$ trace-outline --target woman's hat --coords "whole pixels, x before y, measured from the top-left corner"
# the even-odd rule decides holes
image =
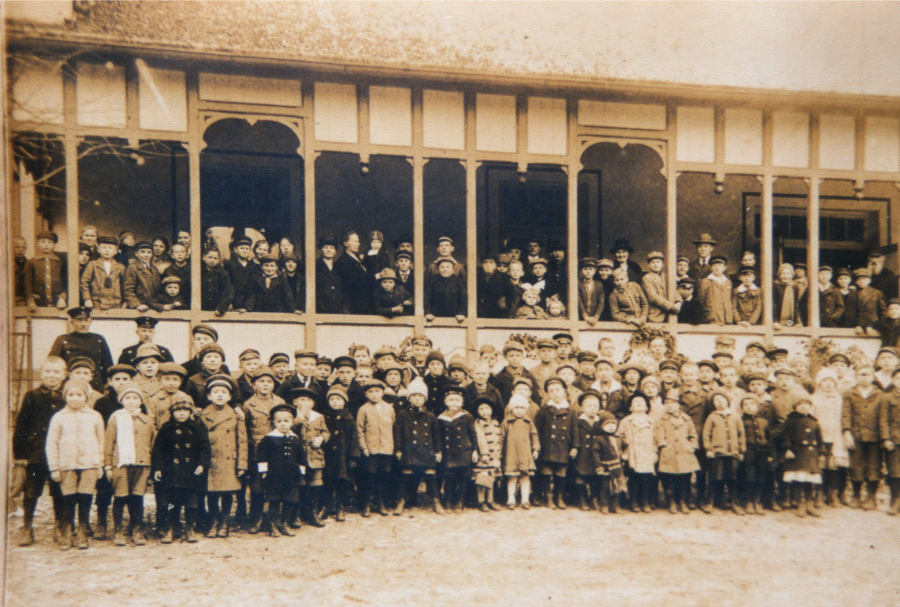
[[[609,250],[609,254],[614,254],[616,251],[623,250],[627,251],[630,254],[634,253],[634,249],[630,245],[629,241],[626,239],[617,239],[614,244]]]

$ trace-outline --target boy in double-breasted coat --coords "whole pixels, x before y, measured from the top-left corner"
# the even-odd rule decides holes
[[[272,407],[270,416],[274,429],[263,438],[258,447],[257,454],[257,469],[268,503],[270,528],[269,533],[273,538],[282,535],[293,536],[288,529],[293,510],[299,499],[299,492],[302,480],[301,470],[306,462],[303,440],[291,429],[295,420],[296,408],[283,402]]]
[[[151,262],[153,255],[152,245],[147,242],[140,242],[135,247],[136,261],[126,268],[123,279],[123,295],[128,308],[132,308],[141,311],[146,311],[154,301],[161,288],[161,278],[159,272]]]
[[[790,413],[779,431],[779,442],[784,454],[785,467],[784,481],[791,484],[794,499],[797,503],[796,515],[802,517],[808,513],[813,516],[821,516],[815,507],[813,492],[814,485],[821,485],[821,468],[827,453],[822,437],[821,429],[817,420],[812,414],[812,400],[804,397],[795,404],[795,411]]]
[[[272,256],[266,256],[261,259],[262,273],[251,278],[249,285],[249,294],[245,302],[245,309],[249,312],[263,312],[300,313],[291,288],[286,278],[278,273],[278,260]]]
[[[181,540],[191,543],[197,542],[194,533],[199,496],[206,488],[206,475],[210,467],[211,453],[208,432],[205,424],[198,423],[192,418],[193,406],[187,399],[173,403],[170,412],[172,417],[161,426],[151,452],[151,473],[157,494],[157,510],[162,512],[159,522],[163,536],[162,543],[171,543],[176,528],[180,527],[181,509],[185,510],[185,525]]]
[[[245,424],[240,421],[231,404],[237,389],[232,379],[226,375],[219,374],[210,376],[204,386],[211,404],[202,411],[201,418],[208,430],[211,449],[211,461],[207,484],[209,513],[212,519],[212,524],[206,537],[229,537],[229,525],[228,516],[231,510],[234,494],[241,489],[240,479],[246,472],[248,465],[248,442]]]
[[[682,411],[679,390],[674,388],[669,390],[664,399],[665,412],[657,421],[655,427],[656,440],[659,450],[658,472],[665,492],[670,514],[679,511],[688,514],[687,502],[689,498],[691,474],[701,469],[695,454],[699,446],[698,434],[690,416]]]
[[[320,397],[319,392],[311,387],[297,386],[291,390],[291,397],[298,414],[294,421],[293,431],[302,441],[304,448],[306,472],[303,484],[306,488],[306,495],[302,505],[306,512],[306,519],[314,526],[323,528],[324,524],[319,515],[323,489],[323,471],[326,465],[324,445],[331,438],[323,415],[313,409]]]
[[[547,504],[552,508],[566,509],[564,501],[567,469],[570,458],[575,456],[577,415],[571,410],[567,399],[563,398],[557,401],[552,400],[539,410],[534,419],[534,423],[539,435],[539,442],[541,449],[538,461],[538,471]],[[545,391],[549,392],[550,384],[557,383],[566,391],[565,381],[556,376],[545,381]]]
[[[262,523],[261,519],[266,500],[262,480],[258,473],[257,460],[257,449],[264,437],[272,431],[271,411],[277,406],[286,403],[282,398],[273,394],[275,383],[275,375],[270,367],[262,365],[255,370],[252,379],[253,395],[246,399],[242,406],[244,412],[248,438],[248,472],[242,480],[243,491],[250,487],[249,533],[258,533]]]
[[[323,477],[327,497],[333,495],[336,513],[335,517],[338,522],[345,521],[344,508],[349,504],[353,491],[354,473],[361,455],[356,423],[349,406],[350,398],[347,391],[342,384],[336,383],[328,390],[326,399],[327,405],[324,409],[324,419],[331,438],[324,444],[325,466]]]
[[[846,316],[848,324],[855,328],[857,334],[870,333],[884,315],[886,310],[885,300],[882,292],[869,286],[871,282],[871,271],[867,268],[854,269],[854,281],[858,289],[850,293],[846,303]]]
[[[884,394],[874,383],[874,369],[871,365],[865,364],[856,368],[857,386],[844,394],[844,401],[842,409],[842,429],[844,433],[844,442],[850,452],[850,475],[853,492],[851,507],[860,508],[861,491],[863,482],[867,483],[867,500],[861,506],[867,510],[875,509],[875,497],[879,484],[881,464],[880,423],[881,404]]]
[[[435,512],[445,514],[440,502],[435,477],[437,464],[436,453],[439,437],[437,419],[425,406],[428,396],[428,388],[422,378],[415,378],[407,387],[407,396],[410,406],[399,413],[393,428],[395,455],[398,459],[401,467],[402,493],[394,514],[401,515],[406,504],[414,501],[420,482],[425,482],[428,496],[432,501]]]
[[[438,418],[438,437],[436,459],[442,466],[444,499],[446,503],[445,508],[452,508],[455,513],[461,513],[472,465],[478,461],[478,443],[473,417],[463,409],[466,397],[465,389],[457,384],[448,384],[443,389],[442,395],[446,410]]]

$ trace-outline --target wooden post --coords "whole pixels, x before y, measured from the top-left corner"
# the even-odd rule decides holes
[[[812,327],[812,337],[817,338],[820,332],[820,303],[818,295],[818,273],[820,261],[820,241],[819,226],[820,204],[820,180],[815,176],[806,181],[809,185],[808,230],[808,277],[809,283],[807,291],[808,297],[809,326]]]
[[[579,234],[578,225],[578,185],[579,175],[582,168],[577,137],[577,101],[570,99],[567,104],[569,161],[566,167],[568,180],[567,189],[568,203],[566,257],[568,280],[567,290],[568,314],[575,345],[578,346],[577,334],[579,326],[578,287],[578,238]]]
[[[775,179],[768,170],[760,177],[763,187],[761,218],[762,242],[761,252],[762,288],[764,294],[771,294],[773,287],[773,266],[771,257],[773,253],[773,236],[772,232],[773,222],[773,183]],[[766,341],[771,342],[774,335],[774,329],[772,325],[774,316],[774,311],[770,301],[772,296],[768,296],[763,307],[763,319]]]

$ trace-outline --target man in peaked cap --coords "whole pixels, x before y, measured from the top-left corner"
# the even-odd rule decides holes
[[[89,331],[92,321],[92,313],[90,308],[82,307],[76,307],[68,310],[70,321],[71,332],[58,336],[51,347],[49,355],[60,357],[68,363],[73,359],[81,356],[89,358],[94,362],[96,370],[91,385],[96,391],[102,391],[106,383],[106,370],[114,364],[107,342],[103,336]]]
[[[139,347],[145,343],[153,343],[153,339],[155,335],[155,328],[159,321],[158,317],[154,312],[148,311],[135,318],[136,328],[136,332],[138,339],[138,343],[123,349],[118,359],[118,364],[134,365],[134,358]],[[163,358],[163,362],[173,362],[174,360],[170,351],[163,346],[157,345],[159,351]]]
[[[235,399],[237,403],[243,405],[244,402],[255,394],[253,386],[253,382],[256,370],[261,366],[262,362],[260,354],[258,350],[251,348],[247,348],[239,354],[238,359],[241,372],[232,377],[234,378],[239,391],[235,395]],[[272,379],[275,379],[274,374],[272,374]]]

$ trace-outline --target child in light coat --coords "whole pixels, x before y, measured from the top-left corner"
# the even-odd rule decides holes
[[[129,512],[129,526],[127,532],[127,539],[135,545],[145,545],[143,522],[144,499],[150,474],[151,448],[156,436],[156,427],[153,421],[142,409],[144,396],[141,388],[133,383],[123,387],[119,392],[119,400],[123,407],[110,416],[105,436],[105,471],[107,478],[112,484],[115,497],[113,503],[114,543],[118,546],[126,545],[126,537],[121,533],[124,510],[127,504]]]
[[[744,511],[737,498],[737,473],[739,464],[746,449],[744,429],[740,414],[732,407],[730,396],[722,390],[714,390],[710,399],[715,409],[707,418],[704,428],[702,443],[706,451],[711,498],[722,508],[725,503],[725,492],[726,488],[731,499],[733,511],[737,514],[743,515]]]
[[[691,474],[700,469],[695,453],[699,446],[697,433],[692,420],[681,408],[680,395],[678,389],[671,389],[665,399],[665,412],[655,423],[656,441],[660,449],[658,470],[668,505],[669,512],[673,514],[680,512],[689,514],[687,503],[690,497],[690,486]]]
[[[822,471],[824,500],[819,500],[817,495],[817,501],[827,501],[830,506],[835,507],[839,506],[844,495],[849,467],[849,454],[844,442],[844,438],[841,426],[841,418],[843,398],[838,387],[839,378],[836,372],[829,368],[822,368],[816,376],[816,387],[812,397],[812,415],[819,421],[826,452],[825,465]]]
[[[521,490],[521,503],[523,509],[530,509],[531,477],[536,469],[535,463],[540,449],[538,433],[534,423],[527,415],[530,402],[528,398],[519,394],[514,394],[509,401],[509,413],[501,425],[502,465],[503,473],[507,478],[507,507],[511,510],[515,509],[517,488]]]
[[[61,391],[67,406],[51,417],[47,431],[46,456],[51,478],[60,485],[64,506],[61,549],[66,550],[75,545],[80,549],[88,549],[87,531],[90,511],[96,484],[102,468],[102,458],[104,439],[104,425],[101,415],[87,406],[92,390],[87,383],[69,380]],[[73,538],[76,510],[78,517],[78,527],[77,536]]]
[[[643,394],[636,392],[628,398],[628,408],[632,413],[621,420],[616,434],[622,441],[622,461],[626,463],[629,473],[629,491],[632,511],[649,513],[651,509],[649,498],[653,485],[656,481],[656,464],[658,460],[658,450],[653,421],[648,414],[648,402]]]
[[[324,527],[324,523],[319,516],[323,491],[323,471],[325,467],[325,455],[323,446],[331,438],[323,415],[313,410],[318,398],[318,391],[298,385],[290,393],[298,414],[294,422],[293,431],[301,440],[304,445],[306,473],[302,484],[306,487],[306,494],[301,506],[306,510],[306,518],[314,527]]]

